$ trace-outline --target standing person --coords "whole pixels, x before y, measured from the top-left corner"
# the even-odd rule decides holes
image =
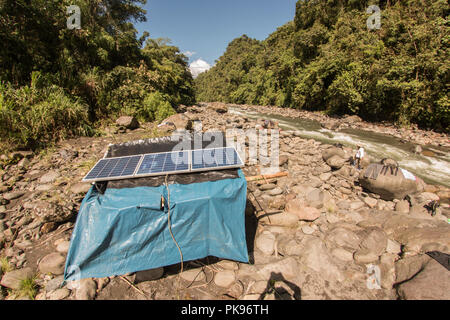
[[[359,170],[360,168],[361,170],[360,163],[361,165],[361,161],[365,154],[365,152],[364,148],[358,145],[357,148],[358,149],[355,155],[355,162]]]

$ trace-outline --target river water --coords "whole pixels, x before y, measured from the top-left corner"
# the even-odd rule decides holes
[[[432,184],[438,184],[450,187],[450,148],[423,145],[421,146],[424,151],[422,154],[415,154],[414,151],[416,144],[403,142],[398,138],[385,134],[355,129],[345,129],[338,132],[326,129],[321,127],[320,123],[314,120],[299,118],[291,118],[273,114],[266,114],[253,111],[245,110],[235,107],[231,107],[228,112],[238,115],[247,117],[251,119],[270,119],[278,121],[280,128],[284,130],[294,130],[299,132],[302,137],[330,144],[339,143],[354,148],[358,145],[363,146],[367,153],[376,160],[380,160],[384,158],[389,158],[394,159],[398,162],[400,167],[404,168],[420,177],[426,182]]]

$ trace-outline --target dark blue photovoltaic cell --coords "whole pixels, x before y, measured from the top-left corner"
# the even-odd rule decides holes
[[[188,151],[181,152],[177,152],[154,154],[150,154],[145,156],[138,170],[136,175],[144,175],[168,172],[189,171]]]
[[[225,167],[232,166],[238,166],[243,165],[239,158],[234,148],[216,148],[218,149],[196,150],[192,151],[192,170],[200,170],[205,169]]]
[[[141,158],[140,154],[139,156],[134,156],[119,158],[108,159],[104,159],[100,160],[94,168],[90,172],[86,177],[85,180],[102,179],[107,178],[128,177],[133,175],[136,168]]]
[[[109,159],[102,159],[104,160],[100,160],[96,165],[88,174],[85,178],[86,179],[95,179],[100,172],[109,161]]]
[[[122,173],[122,176],[128,176],[133,175],[140,160],[142,156],[140,155],[138,156],[129,157],[129,159]]]

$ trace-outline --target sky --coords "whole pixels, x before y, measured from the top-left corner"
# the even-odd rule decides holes
[[[144,31],[148,31],[151,38],[169,38],[172,45],[179,47],[181,52],[185,53],[189,58],[191,71],[194,75],[209,68],[224,53],[229,42],[244,34],[252,38],[263,40],[281,26],[294,18],[296,0],[148,0],[144,8],[147,12],[147,21],[142,23],[135,23],[140,35]]]

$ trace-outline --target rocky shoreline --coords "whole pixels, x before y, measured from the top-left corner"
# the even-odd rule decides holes
[[[171,118],[165,125],[145,124],[134,130],[110,127],[104,137],[71,139],[63,142],[46,154],[18,153],[14,155],[20,161],[6,166],[1,172],[0,191],[0,254],[2,265],[0,299],[43,299],[55,300],[116,299],[421,299],[450,299],[448,271],[426,253],[434,251],[450,254],[450,212],[448,205],[450,190],[442,186],[426,185],[408,201],[402,199],[384,200],[377,194],[363,189],[358,182],[360,172],[345,161],[339,168],[330,166],[323,155],[334,147],[297,136],[294,131],[282,131],[280,135],[280,167],[288,176],[248,182],[248,205],[246,211],[247,244],[251,258],[250,264],[211,258],[187,262],[182,273],[178,265],[101,279],[87,279],[60,287],[70,236],[80,204],[90,185],[79,182],[96,161],[103,156],[108,144],[169,134],[174,129],[190,128],[193,121],[201,121],[204,129],[246,129],[261,126],[261,122],[226,112],[229,105],[213,103],[180,108],[181,113]],[[416,143],[448,146],[448,137],[437,133],[403,129],[373,124],[378,132],[385,132]],[[325,122],[339,121],[339,126],[361,123],[326,118],[322,115],[291,110],[276,110],[271,107],[258,107],[258,111],[296,117],[304,115]],[[425,202],[439,198],[443,204],[433,217],[424,207]],[[258,175],[260,167],[247,162],[244,172],[246,176]],[[34,279],[35,294],[26,294],[25,279]],[[238,107],[256,109],[255,105]],[[353,153],[352,149],[344,148],[344,152]]]

